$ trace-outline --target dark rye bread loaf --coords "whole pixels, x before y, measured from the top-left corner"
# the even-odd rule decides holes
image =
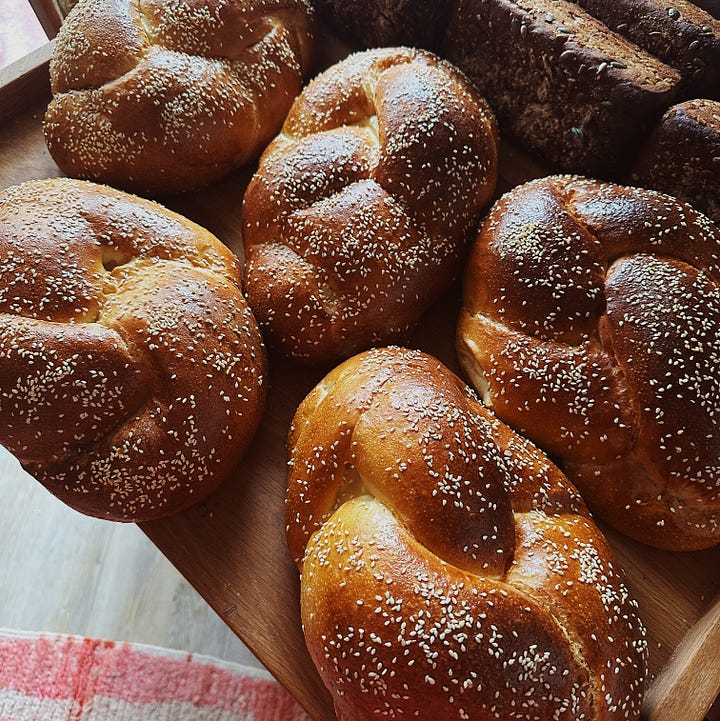
[[[689,203],[707,215],[720,225],[720,101],[698,99],[679,104],[669,109],[653,132],[632,173],[631,181],[636,184],[665,192]]]
[[[405,45],[430,49],[435,49],[440,41],[451,6],[451,0],[354,0],[350,3],[346,0],[313,0],[313,4],[321,17],[329,22],[337,32],[367,48],[400,45]]]
[[[468,74],[481,90],[497,114],[502,133],[513,138],[553,167],[603,177],[613,176],[625,165],[635,146],[675,97],[680,77],[678,72],[613,32],[574,3],[555,0],[458,0],[444,40],[444,54]]]
[[[687,0],[672,0],[672,4],[662,0],[575,0],[579,4],[613,30],[621,34],[679,71],[682,77],[681,90],[683,96],[689,98],[707,97],[720,98],[720,22],[705,11]]]

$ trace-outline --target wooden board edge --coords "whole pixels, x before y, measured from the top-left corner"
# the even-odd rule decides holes
[[[40,99],[45,97],[49,99],[50,95],[49,75],[48,66],[54,47],[54,41],[50,41],[26,56],[4,68],[0,69],[0,124],[4,122]]]
[[[56,0],[29,0],[29,3],[48,38],[54,38],[63,22],[63,13]]]
[[[720,693],[720,597],[718,597],[695,624],[686,633],[666,666],[648,689],[641,717],[642,721],[676,721],[680,719],[702,719],[711,707]]]

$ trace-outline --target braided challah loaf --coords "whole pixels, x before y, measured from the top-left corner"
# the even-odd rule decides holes
[[[68,174],[154,194],[177,192],[210,183],[233,169],[254,160],[279,129],[294,98],[299,93],[310,62],[312,19],[305,0],[80,0],[60,30],[50,69],[53,98],[45,117],[45,134],[48,147],[57,164]]]
[[[664,194],[566,176],[540,179],[517,188],[499,200],[485,222],[469,259],[458,331],[458,350],[463,367],[484,399],[500,418],[564,461],[564,470],[594,512],[622,531],[646,543],[669,549],[698,549],[720,543],[720,232],[706,217]]]
[[[363,348],[402,338],[447,286],[458,271],[471,234],[494,191],[497,170],[496,131],[493,115],[469,82],[453,67],[426,52],[393,48],[359,53],[330,68],[304,90],[290,111],[282,132],[263,155],[258,171],[248,187],[243,204],[243,235],[246,253],[245,286],[247,296],[269,343],[294,359],[312,363],[328,363]]]
[[[644,687],[646,645],[642,624],[605,539],[589,518],[577,492],[543,454],[486,411],[466,385],[434,359],[419,352],[388,348],[357,355],[334,370],[311,392],[298,409],[289,438],[291,458],[287,514],[289,547],[301,571],[301,609],[309,652],[333,695],[339,721],[369,721],[381,717],[434,721],[456,719],[520,719],[550,721],[607,721],[638,718]]]
[[[248,445],[259,422],[265,398],[265,354],[257,326],[240,290],[240,271],[235,258],[211,233],[153,203],[87,182],[55,178],[12,187],[0,196],[0,443],[16,455],[26,469],[62,500],[84,513],[114,520],[141,521],[173,513],[202,499],[227,477]]]

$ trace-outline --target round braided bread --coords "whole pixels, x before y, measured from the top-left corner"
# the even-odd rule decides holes
[[[293,105],[281,133],[263,155],[258,172],[249,185],[243,202],[243,237],[246,251],[245,290],[268,342],[295,359],[315,364],[329,363],[364,348],[404,337],[456,275],[481,213],[493,195],[497,171],[496,131],[493,116],[475,89],[458,70],[428,53],[399,47],[359,53],[330,68],[307,87]]]
[[[14,186],[0,195],[0,442],[20,460],[23,466],[59,498],[84,513],[114,520],[141,521],[173,513],[202,499],[230,474],[254,434],[264,405],[266,360],[257,325],[240,291],[240,272],[235,257],[209,232],[154,203],[84,181],[53,179]]]
[[[291,461],[286,519],[289,546],[301,571],[301,608],[308,650],[333,696],[339,721],[370,721],[377,718],[452,719],[521,719],[606,721],[638,718],[644,689],[646,644],[642,624],[610,550],[574,488],[548,459],[486,410],[464,383],[436,360],[419,352],[386,347],[353,357],[327,375],[298,408],[289,437]]]
[[[462,365],[485,401],[504,421],[524,433],[545,450],[563,459],[565,472],[581,491],[592,512],[640,541],[670,549],[698,549],[720,543],[720,232],[709,219],[665,194],[566,176],[540,179],[517,188],[498,201],[486,221],[469,260],[458,332],[458,350]]]
[[[81,0],[68,16],[58,36],[50,68],[53,97],[45,118],[45,140],[54,159],[67,174],[153,194],[177,192],[210,183],[233,169],[254,160],[279,129],[294,98],[299,93],[310,62],[312,18],[305,0]]]

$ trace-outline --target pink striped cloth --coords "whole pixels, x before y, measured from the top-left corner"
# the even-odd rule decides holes
[[[34,635],[0,631],[0,721],[310,721],[309,717],[283,688],[265,672],[190,654],[134,644],[109,642],[65,635]]]

